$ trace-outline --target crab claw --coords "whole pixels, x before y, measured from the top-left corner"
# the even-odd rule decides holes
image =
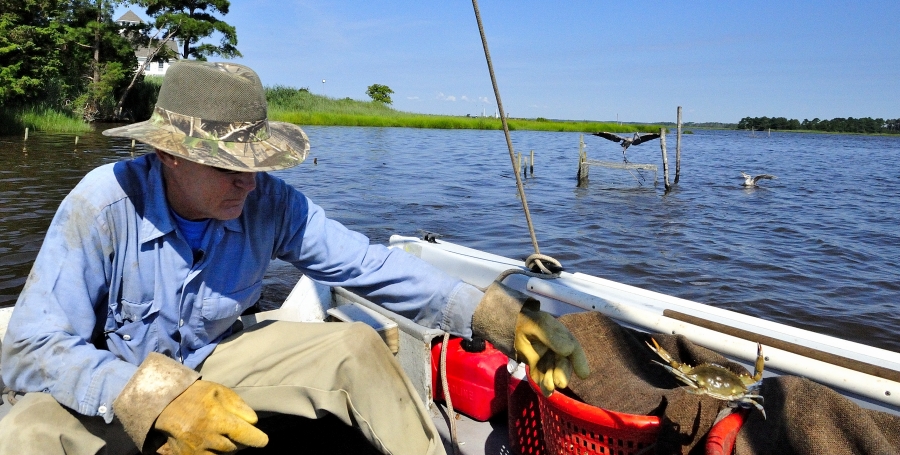
[[[650,349],[654,351],[659,356],[673,367],[676,368],[680,365],[672,356],[657,343],[655,339],[651,337],[650,340],[652,341],[653,345],[646,343]]]
[[[761,380],[763,375],[764,365],[764,357],[762,353],[762,345],[759,343],[757,343],[757,356],[755,364],[755,368],[753,378],[754,381],[757,382]]]

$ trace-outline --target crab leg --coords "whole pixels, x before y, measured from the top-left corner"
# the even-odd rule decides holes
[[[742,399],[737,401],[740,403],[752,404],[755,407],[762,413],[764,419],[767,419],[767,416],[762,404],[751,398],[758,398],[761,402],[763,399],[763,397],[758,395],[747,395]]]

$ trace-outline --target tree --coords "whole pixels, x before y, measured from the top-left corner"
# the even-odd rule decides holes
[[[379,84],[374,84],[369,86],[366,92],[368,96],[372,98],[373,101],[388,104],[392,104],[392,100],[389,95],[395,93],[388,86]]]
[[[179,55],[166,45],[174,39],[178,30],[177,25],[167,30],[155,29],[152,24],[141,23],[130,25],[123,30],[122,34],[127,37],[135,48],[147,48],[147,54],[144,60],[134,73],[129,84],[122,92],[114,109],[114,115],[116,119],[123,119],[136,120],[133,116],[123,112],[123,107],[130,91],[134,88],[138,81],[143,79],[143,75],[146,68],[154,59],[167,60]],[[162,39],[159,38],[162,33]]]
[[[182,42],[181,57],[204,60],[208,57],[217,55],[227,58],[241,57],[243,55],[236,49],[237,41],[236,29],[232,26],[214,16],[212,12],[227,15],[230,5],[229,0],[138,0],[138,4],[146,8],[146,14],[154,19],[154,26],[159,30],[177,30],[177,36]],[[200,43],[204,39],[215,33],[221,34],[220,44]]]
[[[57,80],[64,68],[60,49],[65,40],[65,26],[59,19],[65,15],[64,5],[54,0],[0,0],[0,104],[5,105],[21,104],[32,101],[43,101],[53,84]]]
[[[114,2],[110,0],[0,0],[0,101],[5,105],[43,104],[48,107],[75,111],[90,120],[100,116],[107,117],[115,92],[121,85],[121,81],[135,66],[134,50],[119,33],[111,18]]]
[[[69,75],[68,83],[77,95],[71,105],[72,110],[87,121],[113,118],[116,95],[133,72],[136,65],[134,49],[126,36],[120,33],[120,26],[113,22],[112,16],[117,0],[76,0],[67,2],[71,8],[67,24],[66,40],[69,44],[65,53]]]

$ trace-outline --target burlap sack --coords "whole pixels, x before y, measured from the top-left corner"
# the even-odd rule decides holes
[[[574,378],[567,391],[588,404],[619,412],[660,416],[662,424],[656,447],[656,454],[703,454],[706,436],[720,410],[728,406],[725,402],[714,398],[687,393],[679,382],[664,368],[651,361],[660,359],[646,344],[651,335],[625,328],[599,313],[586,312],[561,316],[560,320],[578,338],[587,354],[592,373],[588,380]],[[787,454],[900,454],[900,416],[864,409],[832,390],[802,378],[785,376],[764,380],[761,387],[767,419],[753,407],[738,436],[735,451],[736,455]],[[653,338],[677,360],[695,366],[705,362],[717,363],[738,373],[747,370],[708,349],[695,345],[682,336],[652,334]]]

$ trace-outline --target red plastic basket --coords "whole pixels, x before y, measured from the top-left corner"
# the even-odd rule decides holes
[[[511,375],[508,381],[508,426],[510,450],[512,454],[523,455],[543,455],[547,453],[545,446],[538,397],[529,385],[527,381],[519,379]]]
[[[613,455],[635,455],[656,442],[660,426],[659,417],[626,414],[602,409],[579,402],[559,392],[555,392],[548,398],[543,397],[538,387],[527,374],[528,382],[511,376],[508,383],[509,422],[509,436],[511,453],[520,455],[569,454],[590,455],[594,454]],[[748,413],[746,409],[725,417],[709,430],[705,447],[705,455],[732,455],[736,437]]]
[[[564,454],[589,455],[593,454],[634,455],[656,442],[660,426],[659,418],[655,416],[625,414],[606,410],[577,401],[557,391],[549,397],[544,397],[535,383],[527,374],[532,399],[537,401],[539,414],[533,415],[526,398],[510,399],[510,430],[511,448],[514,453],[559,455]],[[510,390],[522,393],[520,388],[514,389],[516,381],[510,380]],[[534,442],[534,437],[542,435],[543,444]]]
[[[727,416],[718,422],[710,429],[705,447],[705,451],[706,455],[732,455],[737,435],[745,420],[750,410],[741,410]]]

